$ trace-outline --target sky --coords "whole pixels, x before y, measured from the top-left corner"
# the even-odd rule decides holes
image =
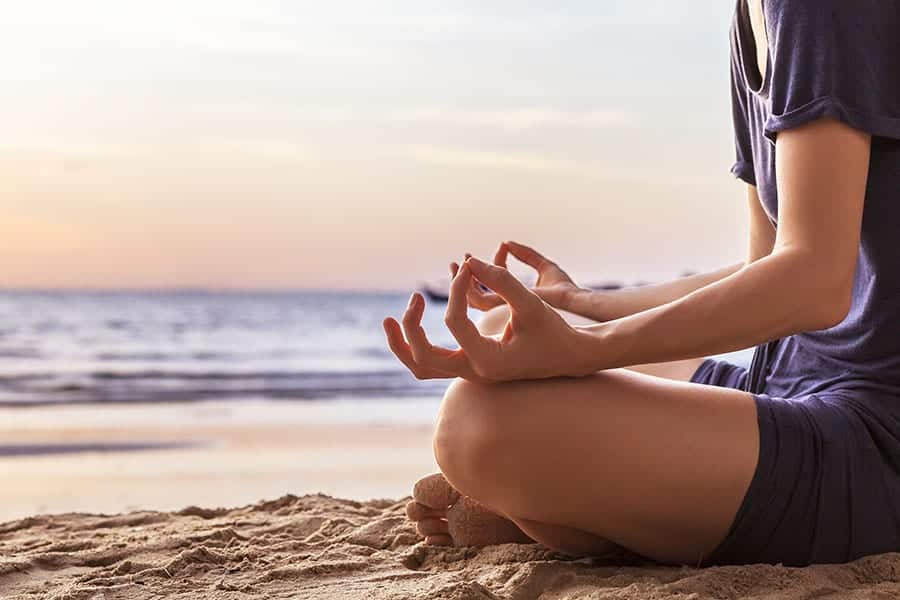
[[[711,0],[664,1],[350,0],[315,1],[219,0],[0,2],[0,81],[0,287],[126,288],[405,289],[444,275],[447,263],[468,251],[488,257],[502,239],[517,239],[547,253],[584,282],[667,278],[686,270],[714,269],[745,257],[746,204],[741,186],[727,171],[733,161],[728,80],[728,28],[733,5]]]

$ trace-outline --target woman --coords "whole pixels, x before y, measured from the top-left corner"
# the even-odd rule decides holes
[[[732,27],[732,89],[737,159],[732,172],[747,184],[751,220],[747,262],[671,283],[614,292],[581,291],[557,266],[529,248],[513,243],[502,244],[493,266],[470,257],[456,270],[445,322],[461,346],[457,352],[431,346],[420,325],[425,301],[415,294],[401,322],[384,321],[391,349],[418,378],[456,378],[444,397],[433,445],[442,474],[419,482],[408,511],[429,543],[461,543],[534,540],[575,555],[597,555],[617,545],[658,561],[693,564],[843,562],[869,554],[900,550],[900,34],[900,4],[881,0],[739,0]],[[541,277],[529,291],[504,268],[508,252],[536,269]],[[750,370],[706,357],[756,345]],[[477,328],[467,317],[468,304],[491,309]],[[590,318],[593,325],[572,325],[556,309]],[[497,295],[483,293],[478,281]]]

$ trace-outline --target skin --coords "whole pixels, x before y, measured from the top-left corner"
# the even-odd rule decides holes
[[[765,23],[765,18],[763,8],[763,0],[749,0],[748,6],[751,25],[754,33],[758,67],[760,75],[765,76],[768,64],[768,38]]]
[[[385,329],[391,349],[417,378],[453,378],[441,406],[434,441],[435,457],[450,487],[485,510],[511,522],[530,538],[555,549],[579,555],[602,554],[616,545],[661,562],[698,564],[714,550],[728,532],[755,470],[760,447],[754,398],[744,391],[689,383],[688,379],[704,356],[750,347],[782,336],[834,326],[847,315],[858,252],[871,143],[870,136],[833,120],[825,119],[778,134],[776,149],[779,224],[776,230],[765,214],[754,187],[747,190],[751,214],[748,261],[712,273],[645,288],[604,293],[581,290],[557,265],[531,249],[511,241],[502,245],[492,265],[469,256],[455,271],[445,322],[461,346],[457,351],[432,346],[420,326],[425,300],[415,293],[401,322],[386,318]],[[437,543],[453,543],[449,508],[441,501],[426,507],[428,495],[418,493],[410,511],[422,533]],[[504,266],[509,253],[538,270],[537,287],[528,290]],[[469,305],[490,309],[479,329],[467,316]],[[594,324],[573,326],[560,310],[588,317]],[[485,294],[477,282],[493,290]]]
[[[453,280],[445,323],[462,348],[454,351],[431,346],[419,324],[424,304],[420,296],[414,295],[403,321],[410,355],[406,365],[422,377],[461,377],[482,383],[567,376],[585,376],[600,370],[693,358],[736,350],[795,333],[831,327],[843,320],[849,308],[858,249],[869,156],[869,137],[833,120],[823,120],[779,135],[777,161],[781,219],[772,252],[717,281],[670,302],[628,316],[586,327],[572,327],[534,291],[528,290],[503,267],[468,258]],[[496,292],[510,306],[510,320],[500,337],[482,336],[466,314],[468,290],[476,279]],[[386,323],[389,335],[399,331],[394,320]],[[856,201],[848,208],[848,197]]]

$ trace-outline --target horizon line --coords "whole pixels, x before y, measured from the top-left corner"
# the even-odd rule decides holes
[[[107,286],[9,286],[0,285],[0,294],[57,293],[117,293],[121,294],[136,293],[233,294],[286,294],[307,293],[338,294],[343,293],[370,294],[374,295],[383,294],[406,293],[409,289],[393,288],[341,288],[319,287],[246,287],[224,286]]]

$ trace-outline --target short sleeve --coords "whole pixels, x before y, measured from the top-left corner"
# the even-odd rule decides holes
[[[900,139],[900,2],[893,0],[764,0],[770,58],[768,92],[771,113],[764,126],[765,137],[774,142],[779,132],[827,117],[838,119],[855,128],[879,137]]]
[[[731,65],[731,91],[733,126],[735,150],[735,161],[730,171],[733,175],[751,185],[756,185],[750,129],[749,100],[749,92],[744,79],[738,53],[733,50]],[[733,44],[736,44],[734,29],[732,31]]]

